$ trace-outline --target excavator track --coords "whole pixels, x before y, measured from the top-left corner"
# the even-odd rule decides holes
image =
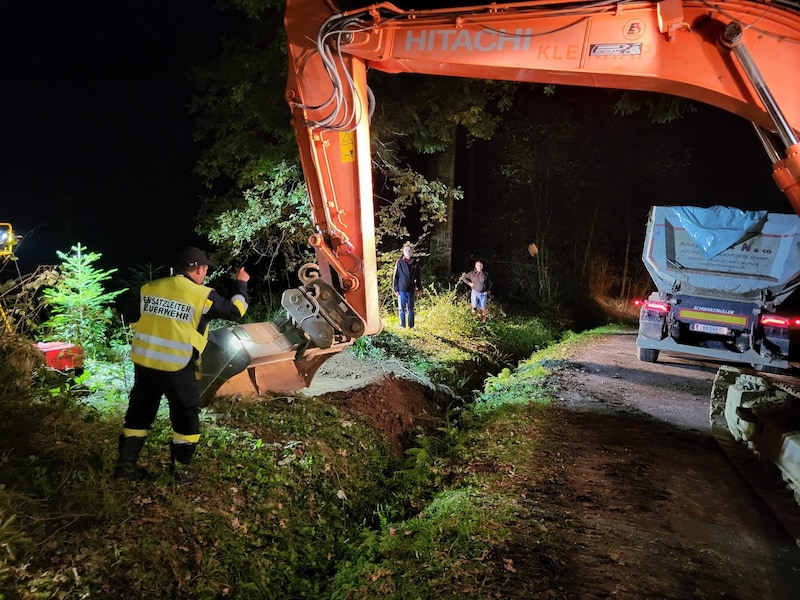
[[[719,446],[737,470],[764,502],[796,543],[800,547],[800,489],[795,481],[800,470],[800,455],[796,451],[784,452],[780,461],[772,460],[773,451],[765,447],[778,445],[785,448],[784,435],[777,439],[778,435],[770,434],[771,438],[761,439],[757,436],[752,439],[743,438],[741,432],[731,431],[730,416],[735,410],[728,401],[728,389],[737,383],[739,376],[747,373],[741,369],[730,367],[722,367],[716,376],[712,393],[710,411],[710,424],[712,433]],[[757,380],[765,382],[771,390],[779,390],[788,394],[795,411],[786,422],[797,418],[797,408],[800,404],[800,391],[792,384],[774,377],[752,376]],[[740,411],[756,429],[765,430],[758,421],[751,421],[746,411]],[[728,406],[728,415],[726,418],[726,402]],[[798,435],[795,430],[788,435]],[[793,463],[786,468],[787,462]]]

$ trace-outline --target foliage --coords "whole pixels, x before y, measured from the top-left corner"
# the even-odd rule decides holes
[[[436,223],[446,221],[448,201],[463,198],[463,192],[457,189],[453,189],[440,182],[427,180],[424,176],[410,168],[400,168],[391,164],[383,164],[383,170],[392,186],[392,195],[390,200],[382,204],[377,210],[376,243],[380,244],[386,236],[396,241],[409,238],[411,234],[407,226],[409,218],[413,214],[418,233],[423,236],[429,233]]]
[[[169,276],[171,271],[169,265],[156,265],[152,263],[148,263],[144,265],[132,265],[127,268],[124,276],[118,277],[118,281],[123,285],[126,291],[118,297],[118,303],[125,304],[138,299],[141,287],[146,284],[159,278]]]
[[[40,325],[44,314],[46,314],[46,303],[42,296],[42,289],[55,285],[59,278],[59,273],[56,267],[44,266],[39,266],[33,273],[4,282],[0,287],[0,308],[2,308],[4,317],[2,325],[8,330],[21,335],[33,336]]]
[[[646,111],[648,118],[652,123],[663,124],[682,118],[685,114],[698,111],[696,105],[691,101],[681,97],[640,91],[624,91],[614,106],[614,113],[621,116],[628,116],[641,111]]]
[[[510,109],[516,84],[508,82],[408,74],[400,76],[377,73],[372,79],[378,104],[372,123],[371,134],[375,140],[374,149],[379,167],[383,164],[391,165],[396,169],[408,162],[419,163],[425,179],[452,191],[441,197],[444,202],[441,211],[442,217],[429,221],[423,218],[424,231],[411,231],[414,237],[424,238],[429,254],[429,270],[439,276],[448,276],[452,264],[453,248],[453,226],[456,210],[454,202],[464,196],[455,184],[457,155],[459,138],[464,136],[468,147],[476,140],[492,139],[502,113]],[[417,155],[427,156],[427,160],[418,160]]]
[[[494,301],[490,302],[490,319],[487,326],[482,326],[472,315],[468,302],[456,288],[440,289],[430,284],[416,303],[418,315],[414,330],[400,329],[393,303],[387,306],[387,314],[384,318],[384,331],[371,339],[370,345],[386,357],[394,357],[406,364],[417,374],[452,389],[465,396],[480,385],[480,380],[476,380],[482,373],[498,371],[553,343],[557,337],[553,325],[542,319],[525,316],[499,316]]]
[[[97,475],[103,470],[101,451],[108,438],[105,423],[95,420],[96,412],[82,402],[82,393],[71,377],[45,368],[43,358],[27,339],[12,334],[0,335],[0,409],[5,417],[0,422],[0,511],[0,597],[68,597],[64,594],[51,596],[46,590],[39,590],[39,596],[28,596],[18,584],[28,578],[28,558],[52,551],[41,547],[63,527],[80,527],[89,519],[104,518],[102,490],[107,487]]]
[[[550,347],[557,339],[556,328],[552,322],[548,322],[545,318],[521,315],[514,315],[506,318],[492,321],[490,331],[497,339],[506,353],[514,357],[526,357],[545,348]]]
[[[196,140],[204,142],[204,151],[196,170],[215,193],[204,200],[197,231],[208,235],[226,255],[269,257],[268,277],[279,252],[289,271],[301,260],[299,249],[312,227],[305,219],[308,210],[296,211],[301,202],[301,175],[294,167],[298,158],[282,87],[273,83],[286,81],[283,23],[280,19],[282,3],[265,0],[229,0],[222,5],[231,10],[229,33],[223,40],[220,57],[192,69],[191,77],[195,90],[191,108],[197,119]],[[379,78],[371,83],[380,88],[381,105],[373,123],[372,137],[377,148],[377,168],[392,188],[378,211],[377,239],[387,234],[395,240],[411,236],[420,238],[445,224],[452,211],[452,202],[463,194],[452,185],[452,172],[444,182],[404,165],[406,154],[417,152],[431,154],[455,148],[457,126],[465,130],[470,139],[488,139],[494,132],[498,114],[509,108],[514,83],[437,77],[419,77],[419,86],[403,86],[404,94],[390,93],[400,78]],[[267,189],[278,168],[285,173],[277,187],[283,190]],[[409,219],[419,220],[421,230],[408,231]],[[269,223],[260,222],[261,211],[266,211]],[[450,98],[446,106],[431,98]],[[286,223],[290,226],[278,231],[276,223]],[[266,193],[270,193],[269,206],[263,206]]]
[[[373,121],[373,134],[385,144],[390,144],[427,155],[445,151],[455,142],[454,135],[457,127],[463,128],[470,139],[489,139],[493,136],[501,114],[510,109],[514,92],[518,84],[510,82],[413,74],[393,74],[375,73],[370,82],[375,91],[377,106]]]
[[[285,0],[219,0],[218,5],[225,7],[236,8],[244,13],[249,17],[255,19],[262,18],[264,12],[269,9],[275,9],[282,10],[285,6]]]
[[[495,495],[467,486],[442,492],[428,504],[424,512],[410,519],[391,524],[383,530],[380,536],[368,536],[337,572],[332,583],[332,599],[360,597],[365,598],[384,596],[400,598],[480,598],[488,590],[480,590],[480,582],[492,572],[491,562],[487,561],[487,549],[499,545],[508,538],[507,524],[511,521],[515,508],[513,499]]]
[[[362,336],[354,341],[351,350],[356,357],[366,362],[369,361],[379,362],[385,359],[386,355],[382,349],[373,342],[375,336]]]
[[[105,412],[111,412],[126,404],[129,392],[133,383],[133,363],[129,359],[130,346],[120,346],[116,348],[117,356],[109,360],[102,360],[87,359],[84,364],[84,374],[79,378],[81,385],[85,388],[84,402],[96,409]]]
[[[215,206],[215,214],[208,217],[197,230],[207,235],[210,241],[232,262],[243,263],[250,259],[268,262],[265,270],[268,278],[274,278],[276,262],[283,268],[293,271],[302,263],[309,260],[307,245],[308,233],[312,229],[310,212],[305,187],[300,183],[301,177],[297,167],[284,162],[274,167],[264,179],[243,192],[241,200],[221,211]]]
[[[110,307],[116,297],[127,290],[105,292],[104,283],[110,280],[116,269],[100,270],[93,266],[103,255],[89,251],[79,243],[72,246],[70,255],[57,250],[57,255],[62,261],[59,270],[59,279],[53,286],[44,289],[43,296],[50,309],[49,318],[44,322],[42,338],[46,340],[66,341],[82,347],[88,357],[99,357],[108,350],[107,336],[113,321],[113,315]]]
[[[548,403],[550,391],[544,384],[547,373],[559,364],[559,359],[576,346],[590,343],[596,336],[620,332],[620,326],[610,325],[579,334],[564,332],[561,343],[548,345],[519,364],[516,369],[505,368],[495,375],[486,378],[483,392],[476,397],[474,404],[475,413],[479,414],[509,405],[520,404],[528,404],[532,402]]]
[[[522,303],[548,312],[553,320],[581,320],[590,288],[620,296],[640,287],[640,281],[650,281],[641,264],[641,232],[651,203],[657,203],[657,195],[668,196],[667,186],[690,162],[689,146],[676,132],[673,124],[652,126],[643,113],[623,117],[613,115],[613,95],[604,90],[560,89],[557,96],[547,97],[522,87],[515,104],[515,120],[504,119],[492,141],[476,143],[475,165],[500,158],[498,168],[487,172],[485,180],[476,182],[476,189],[466,189],[468,220],[460,222],[459,231],[486,241],[483,258],[496,284],[497,294],[509,302]],[[535,241],[539,253],[532,257],[526,249]],[[591,158],[607,154],[613,149],[609,160],[597,161]],[[471,202],[471,198],[492,198],[492,202]],[[605,272],[597,273],[596,267],[605,267]]]
[[[226,32],[220,41],[220,55],[204,64],[193,66],[188,75],[195,89],[189,109],[195,116],[195,139],[202,144],[203,151],[196,170],[218,199],[232,191],[234,197],[263,179],[271,170],[289,157],[296,157],[296,144],[289,120],[289,114],[284,95],[284,84],[286,80],[285,35],[283,29],[284,2],[275,0],[226,0],[219,5],[225,10],[221,18],[226,25]]]
[[[221,263],[248,263],[253,294],[272,295],[272,281],[277,279],[288,283],[296,263],[308,261],[306,241],[311,231],[303,181],[296,166],[298,162],[297,147],[284,94],[287,62],[283,18],[285,3],[280,0],[224,0],[218,5],[223,12],[220,21],[225,24],[218,56],[191,68],[188,76],[194,88],[189,110],[195,116],[195,138],[202,150],[195,170],[210,191],[201,201],[201,209],[196,219],[196,230],[220,246],[215,256]]]
[[[696,140],[675,136],[677,119],[692,115],[696,105],[682,99],[658,94],[599,90],[405,73],[389,74],[371,70],[367,76],[377,99],[371,127],[379,251],[391,253],[408,238],[426,255],[427,271],[442,280],[453,272],[453,262],[480,251],[494,273],[502,301],[543,307],[556,320],[579,320],[589,286],[626,297],[650,281],[639,265],[641,230],[647,206],[659,197],[672,199],[694,193],[698,186],[680,175],[697,159],[691,156]],[[280,165],[291,165],[297,191],[302,187],[296,147],[284,94],[286,60],[281,1],[273,0],[225,0],[225,30],[218,57],[191,70],[195,90],[192,105],[203,153],[197,169],[210,189],[198,227],[201,232],[219,230],[220,252],[247,254],[249,243],[259,246],[251,251],[267,271],[268,281],[290,279],[306,245],[302,222],[296,230],[297,243],[286,242],[285,231],[258,229],[258,210],[266,210],[272,218],[295,214],[293,192],[280,193],[266,206],[245,198],[264,194],[263,185]],[[523,249],[534,240],[541,250],[533,261]],[[666,185],[684,180],[682,193],[670,193]],[[608,267],[599,278],[596,266]],[[288,202],[285,214],[277,205]]]

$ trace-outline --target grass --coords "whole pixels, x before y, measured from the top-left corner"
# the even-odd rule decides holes
[[[482,387],[484,375],[516,365],[517,361],[553,344],[559,335],[552,324],[540,318],[506,315],[499,309],[491,312],[486,326],[475,319],[464,299],[453,290],[428,293],[419,301],[417,318],[414,329],[402,329],[395,314],[384,315],[384,331],[371,339],[371,345],[379,350],[379,356],[390,356],[400,359],[416,372],[440,384],[446,385],[469,397]]]
[[[60,377],[38,366],[19,368],[19,347],[0,337],[0,408],[4,415],[0,435],[0,599],[147,598],[226,598],[249,599],[328,598],[486,598],[495,596],[513,567],[508,556],[522,521],[529,523],[542,557],[557,556],[564,544],[548,533],[547,521],[557,514],[524,498],[514,473],[547,474],[547,457],[536,434],[548,426],[546,370],[568,355],[569,349],[607,331],[567,336],[557,344],[557,333],[540,320],[509,316],[492,318],[486,328],[475,323],[468,309],[453,296],[445,293],[422,301],[415,330],[400,330],[388,315],[383,333],[356,344],[355,351],[366,360],[399,359],[412,371],[456,390],[462,401],[451,407],[442,426],[419,436],[405,454],[399,458],[382,435],[357,415],[316,398],[284,397],[257,404],[221,402],[204,410],[200,458],[202,484],[178,489],[165,473],[170,431],[167,416],[162,410],[141,457],[154,478],[138,484],[110,479],[130,374],[125,363],[92,363],[81,380]],[[558,572],[529,574],[557,587]]]

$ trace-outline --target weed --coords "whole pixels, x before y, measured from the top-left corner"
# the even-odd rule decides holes
[[[355,340],[355,341],[351,347],[353,354],[358,358],[364,360],[370,360],[379,361],[385,359],[385,354],[378,345],[373,343],[373,337],[365,336]]]
[[[84,366],[84,372],[79,381],[87,390],[85,402],[103,412],[122,410],[126,406],[129,392],[133,382],[133,363],[127,359],[127,352],[122,351],[116,361],[101,361],[86,359]]]

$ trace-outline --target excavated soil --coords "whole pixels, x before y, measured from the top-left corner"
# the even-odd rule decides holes
[[[786,600],[800,598],[800,551],[796,543],[742,477],[711,436],[708,415],[711,385],[718,366],[663,355],[656,364],[637,361],[634,334],[611,335],[596,344],[577,350],[570,359],[553,366],[551,381],[556,399],[552,411],[552,430],[531,432],[548,455],[546,472],[518,474],[513,483],[519,488],[520,497],[552,515],[547,534],[557,536],[566,552],[558,556],[544,556],[539,545],[542,523],[518,522],[513,544],[503,555],[507,576],[501,598],[595,600],[600,598]],[[438,418],[438,409],[422,382],[407,380],[400,365],[369,366],[345,353],[328,361],[307,392],[360,408],[400,449],[413,429]]]

